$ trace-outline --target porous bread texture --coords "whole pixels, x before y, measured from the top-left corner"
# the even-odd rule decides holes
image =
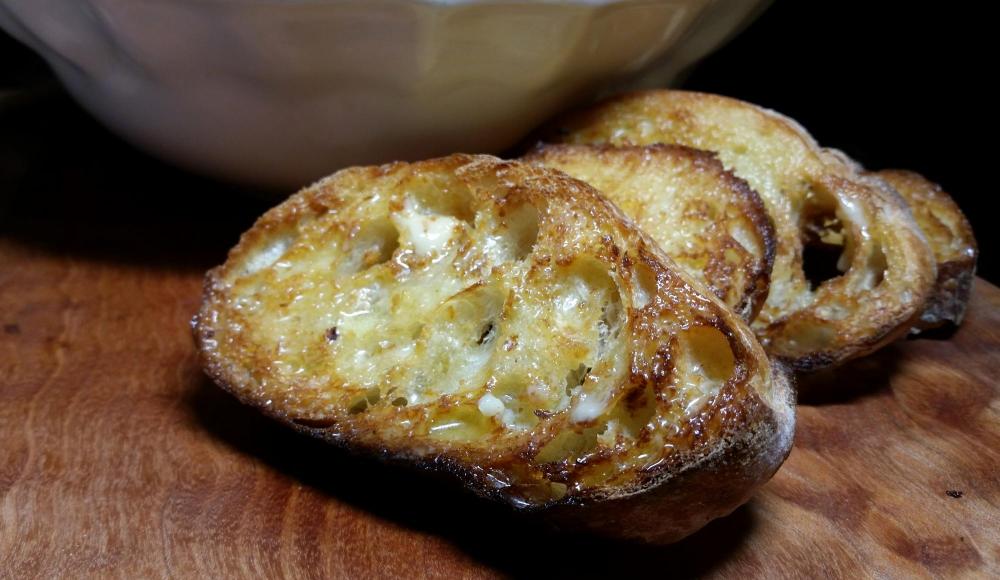
[[[547,137],[550,141],[579,144],[642,145],[668,142],[716,152],[725,166],[747,182],[761,197],[775,225],[777,245],[768,298],[753,325],[766,349],[802,372],[826,368],[869,353],[904,333],[918,316],[932,290],[936,274],[934,258],[925,239],[901,198],[867,182],[855,167],[822,149],[796,122],[770,110],[721,96],[679,91],[655,90],[619,96],[557,121]],[[840,253],[837,276],[812,284],[803,270],[803,251],[807,245],[834,248]]]
[[[613,146],[542,144],[521,159],[558,169],[595,187],[621,209],[661,247],[687,273],[708,286],[728,306],[734,309],[748,322],[755,318],[768,294],[768,284],[775,251],[774,227],[760,197],[742,180],[725,170],[714,154],[677,145]]]
[[[915,327],[916,332],[949,324],[957,325],[961,324],[967,306],[975,276],[978,249],[972,228],[965,215],[947,192],[918,173],[902,170],[882,170],[868,174],[884,181],[904,198],[911,209],[916,222],[927,238],[937,263],[937,276],[934,289],[925,306]]]
[[[655,245],[591,187],[554,170],[483,156],[456,155],[435,160],[344,170],[303,191],[265,214],[242,238],[223,265],[208,273],[203,304],[192,325],[207,373],[239,399],[301,431],[345,447],[449,473],[477,493],[526,509],[544,509],[598,532],[657,541],[674,541],[738,506],[778,468],[790,449],[794,423],[791,388],[785,371],[773,365],[740,317],[679,270]],[[645,521],[640,529],[602,507],[613,501],[623,516],[656,498],[663,521]]]

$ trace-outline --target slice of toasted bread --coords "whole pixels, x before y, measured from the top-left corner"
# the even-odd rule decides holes
[[[793,429],[792,391],[785,373],[772,365],[751,331],[736,314],[674,266],[661,250],[594,189],[555,170],[484,156],[458,155],[424,162],[346,169],[295,195],[263,216],[232,250],[226,263],[208,273],[203,304],[192,325],[207,373],[238,398],[301,431],[350,448],[450,473],[477,493],[528,509],[539,509],[595,531],[659,541],[676,540],[739,505],[775,471],[789,451]]]
[[[924,233],[933,251],[937,264],[937,277],[934,290],[925,307],[916,326],[917,330],[934,328],[947,324],[959,325],[963,319],[975,275],[978,252],[977,244],[970,224],[956,203],[940,186],[913,172],[901,170],[881,170],[872,174],[888,183],[907,201],[919,226]]]
[[[867,353],[905,333],[930,294],[936,273],[933,254],[906,206],[898,196],[866,182],[852,165],[823,150],[797,123],[774,112],[747,103],[715,95],[663,90],[622,95],[559,121],[549,135],[550,140],[580,144],[641,145],[659,143],[674,143],[717,152],[723,164],[744,180],[761,196],[775,224],[777,247],[769,295],[754,326],[768,350],[803,371],[818,370]],[[810,281],[805,270],[813,270],[812,248],[820,248],[836,259],[822,279]]]
[[[660,145],[621,147],[577,145],[540,145],[523,158],[527,161],[556,168],[597,188],[657,242],[664,251],[688,273],[709,286],[722,301],[735,310],[748,322],[754,319],[766,299],[775,246],[773,225],[759,196],[742,180],[725,170],[714,154],[681,146]]]

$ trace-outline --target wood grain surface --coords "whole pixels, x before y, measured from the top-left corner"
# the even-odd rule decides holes
[[[681,543],[663,548],[551,533],[543,525],[467,496],[446,483],[340,452],[288,431],[243,407],[208,381],[199,370],[187,322],[198,306],[203,271],[221,260],[240,232],[268,205],[222,186],[168,169],[131,151],[72,112],[76,132],[58,141],[39,143],[28,129],[0,145],[0,161],[6,163],[0,214],[0,577],[358,577],[635,576],[804,577],[999,576],[1000,564],[1000,290],[979,279],[965,326],[952,335],[905,341],[816,380],[816,394],[800,406],[795,449],[775,478],[747,505]]]

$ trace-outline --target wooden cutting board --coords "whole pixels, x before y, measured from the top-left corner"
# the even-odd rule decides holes
[[[218,186],[171,171],[97,137],[112,153],[93,147],[63,147],[41,164],[32,161],[0,202],[0,577],[398,577],[697,575],[725,577],[999,576],[1000,560],[1000,290],[979,279],[965,326],[952,336],[905,341],[818,380],[827,388],[799,407],[795,449],[778,474],[749,504],[676,546],[654,547],[551,534],[535,523],[411,473],[349,456],[290,432],[236,403],[200,374],[187,324],[198,305],[202,276],[267,204],[249,201]]]

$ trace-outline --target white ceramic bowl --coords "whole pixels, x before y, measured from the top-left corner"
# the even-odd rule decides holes
[[[576,101],[612,87],[666,85],[681,70],[711,50],[767,2],[755,0],[0,0],[0,25],[40,53],[83,106],[124,137],[164,158],[216,176],[270,187],[295,188],[346,165],[421,158],[454,152],[499,152],[515,143],[540,122]]]

